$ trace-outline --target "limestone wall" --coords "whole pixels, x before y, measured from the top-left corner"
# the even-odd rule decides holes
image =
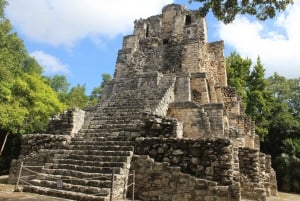
[[[182,173],[178,167],[172,167],[167,163],[158,163],[147,156],[140,156],[134,155],[131,164],[131,169],[135,171],[135,198],[146,201],[158,200],[167,201],[191,201],[189,200],[198,201],[210,201],[214,200],[231,201],[236,201],[240,200],[240,187],[238,182],[231,185],[224,186],[220,185],[216,182],[210,181],[203,179],[199,179],[188,174]],[[128,193],[131,198],[131,189],[129,189]]]
[[[198,105],[192,102],[180,102],[178,103],[174,103],[170,104],[168,112],[168,116],[176,118],[181,122],[183,123],[183,137],[192,138],[207,137],[211,136],[211,127],[209,118],[206,112]]]
[[[181,63],[182,69],[183,71],[192,73],[201,71],[201,66],[203,66],[203,59],[199,59],[200,56],[201,58],[203,53],[203,49],[204,48],[200,47],[204,45],[198,41],[200,40],[192,39],[187,39],[183,41],[182,52],[181,51],[182,59]]]
[[[216,82],[222,86],[227,86],[227,77],[225,60],[224,53],[224,42],[222,41],[216,41],[218,42],[209,43],[207,48],[209,53],[209,56],[205,58],[208,59],[210,63],[210,69],[207,69],[207,73],[208,72],[212,73],[214,78]]]
[[[242,197],[254,200],[266,200],[266,196],[276,196],[277,194],[276,177],[274,177],[274,171],[271,166],[270,156],[260,153],[258,149],[249,148],[245,147],[243,148],[239,148],[239,157],[240,175],[241,189]]]
[[[164,92],[163,91],[164,95],[161,98],[161,99],[155,107],[153,108],[152,113],[155,114],[163,116],[166,116],[169,105],[171,103],[175,101],[174,87],[175,85],[175,78],[173,77],[172,76],[169,80],[168,78],[166,83],[160,83],[161,85],[165,85],[164,87],[166,88]]]
[[[175,88],[174,90],[175,100],[173,101],[178,102],[182,102],[191,101],[191,90],[190,75],[182,72],[183,73],[177,73],[176,78]]]
[[[191,138],[204,137],[224,137],[224,133],[225,127],[224,121],[223,104],[218,103],[214,104],[199,105],[199,104],[192,102],[181,102],[177,103],[170,104],[168,112],[168,116],[176,118],[183,123],[183,136]]]
[[[192,100],[200,104],[206,104],[210,103],[210,98],[208,90],[207,75],[208,74],[202,73],[194,73],[190,75],[192,76],[191,80],[191,84]]]
[[[22,136],[21,150],[20,157],[25,156],[31,153],[36,152],[41,149],[58,149],[66,147],[70,141],[71,140],[71,136],[65,135],[61,135],[43,134],[26,134]]]
[[[180,167],[180,169],[183,173],[187,173],[191,175],[199,178],[211,180],[223,185],[231,185],[233,181],[233,151],[229,140],[223,139],[192,139],[160,138],[137,138],[135,145],[135,154],[140,155],[148,155],[157,162],[166,162],[174,166]]]
[[[209,118],[211,130],[211,136],[218,137],[224,137],[224,118],[223,120],[224,114],[224,107],[223,103],[216,103],[212,104],[209,104],[203,105],[204,110]]]
[[[65,112],[50,119],[48,126],[47,133],[65,135],[73,135],[79,131],[84,122],[85,113],[84,111],[79,109],[80,108],[74,108],[66,111]]]
[[[23,161],[25,166],[33,166],[29,168],[34,171],[39,172],[44,164],[50,160],[59,149],[65,149],[69,143],[71,139],[71,135],[62,135],[40,134],[27,134],[22,136],[21,152],[18,160],[12,160],[10,168],[9,183],[11,184],[15,184],[18,176],[21,161]],[[24,169],[22,172],[22,176],[32,175],[33,173]],[[30,180],[30,177],[26,178]]]
[[[240,173],[246,177],[249,181],[250,182],[259,182],[259,152],[257,149],[245,148],[247,147],[243,148],[239,148],[239,157]]]
[[[145,115],[145,126],[143,129],[144,133],[141,135],[144,137],[162,137],[166,138],[170,137],[175,138],[182,138],[182,123],[177,121],[177,119],[168,117],[164,117],[156,115],[146,114]]]
[[[9,181],[8,182],[15,185],[18,174],[20,166],[20,162],[23,161],[25,166],[42,166],[53,157],[57,150],[66,148],[70,142],[72,138],[81,128],[84,122],[85,112],[77,108],[65,111],[64,113],[50,119],[48,126],[48,133],[52,134],[26,134],[22,136],[21,148],[21,152],[17,160],[13,160],[11,163]],[[22,174],[24,176],[33,174],[31,172],[24,170]],[[35,171],[40,171],[41,167],[31,167]]]

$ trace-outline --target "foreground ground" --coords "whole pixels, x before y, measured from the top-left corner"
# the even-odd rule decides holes
[[[0,176],[0,201],[64,201],[64,199],[60,199],[51,197],[38,195],[29,193],[18,192],[14,192],[15,185],[8,185],[7,182],[7,176]],[[300,194],[294,194],[284,193],[280,192],[278,196],[279,197],[276,197],[268,198],[268,201],[300,201]]]

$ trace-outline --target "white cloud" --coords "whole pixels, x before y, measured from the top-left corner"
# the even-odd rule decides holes
[[[163,6],[174,1],[172,0],[113,0],[106,1],[100,0],[15,0],[8,0],[9,4],[6,10],[6,14],[13,24],[18,30],[31,39],[36,41],[53,45],[65,45],[69,46],[75,44],[73,43],[79,40],[88,37],[95,39],[95,36],[102,37],[114,37],[119,34],[126,33],[133,30],[133,21],[137,18],[151,16],[156,13],[159,14]]]
[[[34,57],[43,68],[46,74],[47,73],[58,73],[60,72],[66,74],[70,74],[69,66],[65,64],[64,64],[57,58],[51,55],[47,54],[42,51],[35,51],[29,54],[33,57]]]
[[[221,39],[225,41],[225,45],[228,45],[232,47],[239,53],[250,58],[255,62],[258,55],[260,56],[266,70],[266,75],[269,76],[276,72],[284,76],[292,78],[296,77],[300,77],[300,25],[299,21],[300,17],[300,1],[298,0],[284,13],[279,15],[275,20],[263,22],[255,21],[251,21],[244,17],[238,17],[232,24],[226,25],[220,23],[218,30],[219,36]]]

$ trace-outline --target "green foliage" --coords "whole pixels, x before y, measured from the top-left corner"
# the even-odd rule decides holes
[[[237,93],[242,97],[245,104],[245,111],[256,123],[256,133],[260,135],[262,140],[261,144],[261,148],[263,152],[270,154],[274,160],[273,164],[277,174],[277,178],[280,190],[298,192],[300,192],[300,131],[300,83],[300,78],[296,79],[288,79],[275,73],[274,75],[267,79],[264,76],[264,68],[259,58],[251,71],[251,60],[241,58],[237,53],[233,53],[226,59],[227,67],[228,83],[237,89]]]
[[[12,28],[8,20],[2,20],[4,21],[0,21],[0,69],[1,74],[0,76],[1,80],[6,79],[7,81],[11,81],[9,80],[13,75],[20,74],[22,71],[23,63],[24,59],[27,55],[26,56],[26,51],[22,41],[19,39],[15,33],[11,33]]]
[[[60,101],[64,103],[68,108],[72,108],[76,107],[83,108],[89,106],[94,106],[98,104],[104,87],[112,78],[110,74],[102,74],[102,80],[101,84],[93,89],[90,96],[87,96],[85,90],[86,92],[86,86],[84,85],[78,85],[69,89],[70,85],[64,75],[55,75],[51,77],[45,77],[47,81],[47,82],[58,95]]]
[[[29,132],[36,132],[44,129],[45,125],[48,120],[49,116],[62,111],[63,108],[54,91],[45,83],[44,79],[41,75],[42,71],[42,67],[32,58],[28,54],[22,40],[16,35],[18,34],[12,32],[12,27],[9,21],[2,16],[1,15],[0,28],[0,120],[0,129],[1,135]],[[0,0],[0,11],[4,9],[5,1]]]
[[[62,111],[67,108],[63,105],[59,100],[55,92],[41,77],[41,76],[36,74],[32,75],[25,73],[22,76],[22,80],[24,83],[23,87],[24,91],[20,90],[21,94],[27,94],[21,99],[24,106],[29,112],[25,119],[26,123],[25,127],[27,132],[40,132],[44,130],[47,125],[49,117]]]
[[[266,152],[270,154],[275,157],[281,154],[281,150],[277,149],[274,149],[274,146],[277,147],[283,146],[282,142],[289,138],[299,138],[300,128],[299,116],[297,114],[297,108],[294,107],[294,104],[289,104],[297,101],[297,96],[294,96],[294,86],[291,84],[293,80],[299,80],[297,79],[288,79],[275,73],[275,74],[268,79],[268,83],[267,89],[272,95],[274,99],[272,105],[270,112],[270,123],[268,129],[268,135],[266,139],[262,144],[262,149]]]
[[[267,89],[268,84],[267,79],[263,76],[265,76],[265,70],[263,66],[259,57],[258,56],[257,62],[250,74],[247,83],[247,87],[246,91],[247,95],[246,102],[246,108],[245,112],[250,115],[252,119],[256,122],[256,133],[263,139],[268,133],[268,128],[270,121],[269,122],[270,111],[272,106],[273,98],[271,94]]]
[[[0,160],[0,174],[5,168],[7,169],[12,158],[16,158],[18,154],[20,143],[13,143],[19,134],[40,132],[45,130],[49,117],[55,114],[62,112],[64,106],[59,100],[56,93],[45,81],[41,74],[42,72],[42,67],[34,59],[30,57],[22,41],[17,35],[18,34],[12,32],[12,27],[9,21],[3,15],[4,6],[7,2],[0,0],[0,85],[0,140],[1,145]],[[4,145],[6,141],[7,146]]]
[[[251,65],[252,65],[252,61],[250,59],[246,58],[245,59],[241,57],[238,53],[234,52],[233,51],[226,59],[226,65],[228,80],[228,85],[236,88],[238,94],[242,99],[246,99],[247,96],[246,91],[247,85],[247,81],[249,77]]]
[[[79,83],[76,87],[72,87],[69,94],[68,93],[67,100],[68,108],[72,108],[76,107],[83,108],[87,106],[88,104],[88,97],[85,93],[86,87],[85,85],[79,85]]]
[[[300,78],[296,79],[292,79],[288,80],[288,84],[290,88],[290,98],[288,100],[288,104],[290,107],[292,111],[291,111],[294,116],[300,121]]]
[[[47,83],[51,86],[53,90],[55,90],[58,95],[59,100],[64,103],[66,104],[67,102],[67,98],[70,85],[67,80],[67,78],[63,75],[55,75],[51,77],[46,77]]]
[[[5,0],[0,0],[0,19],[3,18],[4,18],[4,9],[7,4],[7,1]]]
[[[242,98],[243,102],[243,107],[245,108],[245,112],[250,115],[252,119],[256,121],[256,133],[261,136],[261,140],[268,132],[268,128],[269,122],[268,118],[270,114],[271,103],[272,101],[272,97],[271,93],[267,91],[268,82],[266,78],[264,78],[264,68],[261,62],[259,56],[256,63],[251,71],[251,67],[252,61],[247,58],[242,58],[239,54],[234,52],[235,53],[231,53],[229,57],[227,57],[226,62],[228,81],[229,86],[235,87],[238,95]]]
[[[22,133],[25,131],[23,127],[25,118],[28,114],[29,113],[27,109],[21,106],[20,102],[16,100],[14,100],[4,103],[0,102],[0,120],[1,118],[0,125],[0,129],[1,135],[5,135],[7,133]]]
[[[24,72],[25,72],[29,74],[36,74],[41,75],[43,73],[43,69],[37,62],[34,58],[30,57],[28,58],[24,61],[24,68],[23,66]]]
[[[283,141],[283,146],[281,147],[282,151],[281,155],[276,157],[275,162],[277,168],[278,182],[280,189],[281,189],[288,192],[294,192],[299,193],[300,191],[300,139],[293,139],[289,138]]]
[[[99,102],[105,85],[111,81],[112,80],[112,76],[109,74],[102,74],[102,81],[100,86],[96,87],[92,90],[91,95],[89,97],[90,101],[89,99],[89,105],[97,105]]]
[[[246,14],[254,16],[258,19],[263,21],[270,18],[274,18],[277,12],[284,11],[288,5],[293,4],[293,0],[283,0],[255,1],[243,0],[239,1],[235,0],[189,0],[189,2],[198,2],[201,4],[199,8],[199,13],[201,17],[205,17],[208,13],[211,10],[215,17],[219,20],[224,22],[225,24],[230,23],[234,20],[237,14]]]

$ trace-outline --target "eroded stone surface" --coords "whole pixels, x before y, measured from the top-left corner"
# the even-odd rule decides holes
[[[113,181],[113,200],[123,200],[132,190],[126,187],[131,181],[130,172],[136,171],[135,198],[143,200],[187,201],[236,200],[243,198],[255,200],[264,200],[269,196],[277,194],[275,173],[271,166],[270,157],[259,152],[259,139],[255,132],[255,123],[246,115],[241,107],[241,101],[234,88],[227,85],[227,80],[222,41],[209,43],[207,39],[207,29],[205,19],[197,17],[196,11],[190,11],[181,5],[171,4],[162,8],[162,14],[135,21],[133,34],[124,37],[122,49],[119,51],[113,80],[106,85],[99,105],[84,111],[72,110],[51,122],[49,129],[53,134],[24,137],[21,154],[19,161],[25,160],[25,165],[45,166],[35,170],[38,174],[28,177],[27,181],[33,185],[25,185],[24,189],[32,192],[79,200],[109,200],[111,193],[110,188]],[[10,181],[14,182],[19,168],[15,160],[10,172]],[[60,190],[56,190],[55,181],[59,177],[65,184]],[[114,171],[115,177],[110,176]]]

